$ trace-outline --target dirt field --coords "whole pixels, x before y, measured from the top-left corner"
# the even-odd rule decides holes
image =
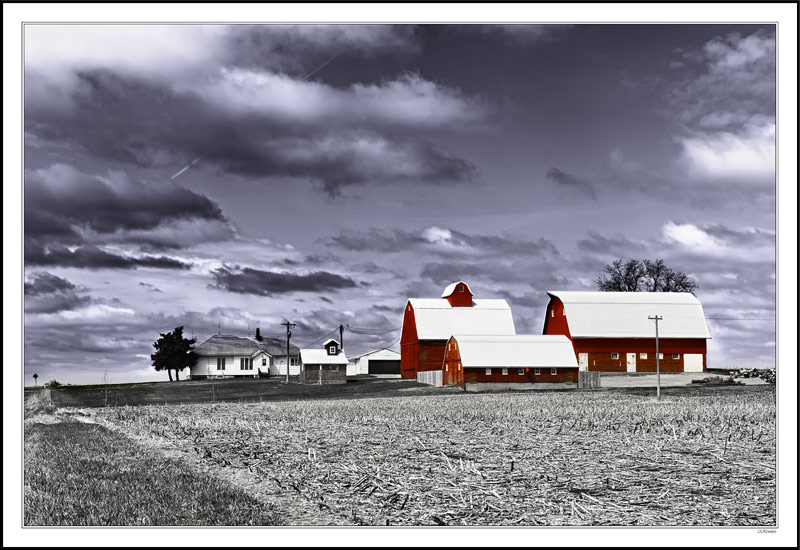
[[[181,460],[185,467],[242,488],[256,499],[284,512],[285,525],[667,525],[775,526],[775,386],[733,386],[716,388],[667,388],[659,402],[645,389],[586,392],[536,392],[483,395],[459,393],[418,395],[399,387],[395,397],[375,399],[318,399],[287,402],[186,404],[83,409],[84,417]]]

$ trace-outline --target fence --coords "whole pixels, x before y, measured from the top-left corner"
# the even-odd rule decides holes
[[[443,386],[443,370],[437,370],[435,371],[419,371],[417,374],[417,382],[434,386],[439,387]]]
[[[579,371],[578,384],[578,389],[597,389],[601,387],[600,376],[600,371]]]

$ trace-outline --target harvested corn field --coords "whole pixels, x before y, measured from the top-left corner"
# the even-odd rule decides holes
[[[776,519],[775,406],[773,389],[764,386],[754,391],[710,393],[661,399],[622,393],[457,394],[436,396],[241,404],[221,403],[97,409],[97,421],[183,456],[187,467],[206,470],[236,483],[250,493],[283,509],[286,525],[660,525],[772,526]]]

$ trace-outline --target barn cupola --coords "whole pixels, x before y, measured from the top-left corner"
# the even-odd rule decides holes
[[[448,301],[452,307],[471,307],[473,304],[473,295],[468,285],[462,281],[458,281],[447,286],[441,297],[448,300]]]

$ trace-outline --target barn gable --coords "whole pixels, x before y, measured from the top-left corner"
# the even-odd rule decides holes
[[[477,335],[512,335],[516,333],[511,309],[504,299],[488,299],[472,300],[472,307],[454,307],[445,299],[412,299],[408,300],[414,315],[418,340],[447,340],[452,334]]]

